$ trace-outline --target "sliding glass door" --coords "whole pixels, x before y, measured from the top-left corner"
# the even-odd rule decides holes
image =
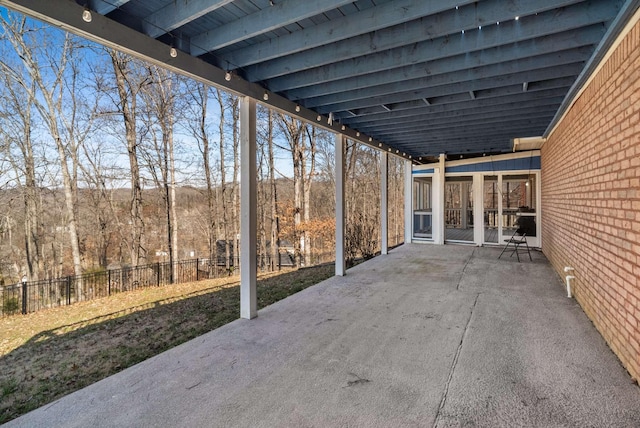
[[[433,221],[432,198],[433,192],[432,177],[415,177],[413,183],[413,237],[420,239],[433,239]]]
[[[498,186],[498,176],[484,176],[483,185],[483,242],[495,244],[498,243],[499,219],[499,204],[500,194]]]
[[[527,238],[529,245],[538,246],[537,231],[537,182],[535,174],[524,174],[520,175],[504,175],[502,179],[501,197],[502,201],[501,205],[502,235],[504,239],[511,237],[516,230],[520,235],[524,234]]]
[[[539,212],[539,172],[528,173],[495,171],[488,173],[469,173],[465,175],[445,175],[444,184],[437,186],[441,179],[436,175],[413,176],[413,187],[412,238],[425,241],[460,243],[480,245],[501,245],[516,232],[525,234],[529,246],[540,247]]]

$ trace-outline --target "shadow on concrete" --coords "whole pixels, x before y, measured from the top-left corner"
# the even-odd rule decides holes
[[[378,257],[352,268],[345,277],[334,277],[261,310],[255,320],[237,320],[176,347],[15,420],[7,426],[232,426],[236,427],[451,426],[509,427],[518,426],[593,426],[640,427],[640,392],[574,300],[565,297],[563,283],[539,252],[531,263],[497,259],[500,249],[453,246],[405,245],[384,256]]]

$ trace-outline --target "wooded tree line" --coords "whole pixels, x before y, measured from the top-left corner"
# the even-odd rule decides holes
[[[239,99],[232,95],[12,13],[0,14],[0,262],[0,281],[13,282],[25,274],[30,281],[76,274],[117,265],[134,265],[196,257],[215,259],[222,250],[229,265],[239,250]],[[323,130],[259,105],[258,112],[258,250],[261,264],[275,269],[281,247],[290,247],[297,266],[311,263],[318,254],[334,252],[335,219],[334,136]],[[380,249],[380,154],[365,146],[350,141],[347,146],[347,244],[349,257],[370,256]],[[403,162],[389,158],[389,243],[393,245],[403,241]]]

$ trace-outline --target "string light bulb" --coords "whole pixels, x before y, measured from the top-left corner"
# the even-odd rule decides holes
[[[346,130],[346,126],[344,125],[342,125],[341,128],[342,131]]]
[[[85,7],[82,14],[82,18],[84,22],[90,23],[92,20],[92,16],[91,12],[88,7]]]
[[[301,108],[299,104],[298,103],[295,107],[295,111],[298,112],[300,112]]]
[[[228,70],[225,74],[225,80],[227,81],[231,81],[232,77],[230,70],[229,72]]]
[[[360,137],[360,132],[356,132],[356,137]]]
[[[266,101],[269,99],[269,96],[267,91],[265,89],[263,96],[263,100]]]
[[[176,58],[178,55],[177,49],[175,47],[171,47],[169,52],[171,57],[174,58]]]
[[[322,118],[321,115],[318,115],[317,117],[317,121],[321,121]]]

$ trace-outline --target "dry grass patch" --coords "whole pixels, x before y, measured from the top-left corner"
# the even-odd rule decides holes
[[[0,423],[6,422],[34,409],[225,324],[239,317],[239,285],[237,277],[216,279],[129,292],[94,301],[43,311],[25,316],[16,316],[0,320]],[[333,264],[263,275],[258,280],[258,307],[262,308],[333,275]]]

